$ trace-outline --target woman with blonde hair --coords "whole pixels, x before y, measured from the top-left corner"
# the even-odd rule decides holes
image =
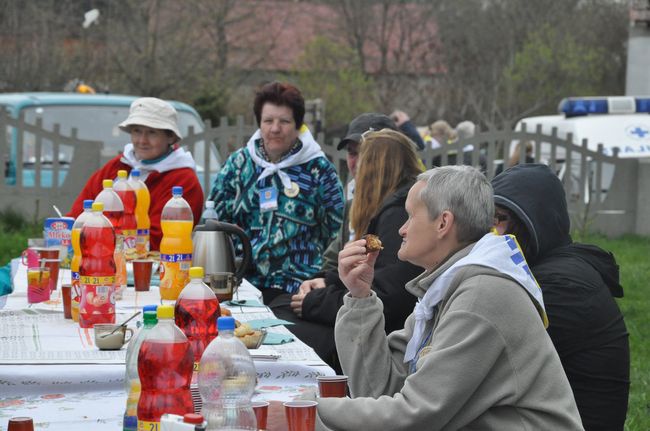
[[[355,193],[350,212],[351,237],[357,239],[366,234],[375,234],[381,239],[383,248],[380,252],[375,266],[376,272],[372,287],[384,304],[385,328],[387,333],[403,328],[406,317],[412,312],[416,298],[404,289],[405,283],[420,274],[424,269],[409,263],[400,261],[397,256],[402,240],[398,230],[408,217],[404,205],[408,191],[422,170],[412,142],[402,133],[388,129],[364,133],[360,144]],[[339,278],[337,268],[317,275],[325,279],[325,287],[303,289],[292,297],[290,309],[271,306],[277,316],[295,322],[288,328],[303,341],[315,349],[321,358],[336,368],[338,364],[333,334],[333,329],[337,314],[347,290]]]

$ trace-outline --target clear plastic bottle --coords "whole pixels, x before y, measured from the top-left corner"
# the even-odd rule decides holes
[[[189,280],[189,271],[192,259],[192,242],[193,216],[191,208],[187,202],[182,196],[183,188],[175,185],[172,189],[172,197],[164,206],[161,215],[161,227],[163,236],[160,243],[161,279],[159,288],[161,299],[175,301]]]
[[[201,217],[199,224],[204,224],[206,220],[211,219],[219,221],[218,220],[218,215],[215,209],[215,205],[214,201],[208,200],[205,203],[205,209],[202,214]]]
[[[81,296],[81,292],[79,278],[79,268],[81,260],[80,237],[82,227],[86,220],[91,217],[93,200],[84,200],[83,205],[84,211],[78,216],[73,225],[71,233],[71,240],[73,251],[73,256],[71,260],[71,283],[72,287],[71,298],[71,312],[73,321],[78,322],[79,316],[79,303]]]
[[[150,249],[150,223],[149,210],[151,197],[147,186],[140,178],[140,171],[137,169],[133,169],[130,174],[129,183],[135,191],[136,195],[136,217],[137,227],[136,250],[138,258],[146,258]]]
[[[125,256],[127,260],[134,259],[136,251],[137,224],[135,211],[137,203],[136,192],[127,180],[128,175],[126,170],[118,170],[118,175],[113,188],[120,198],[123,204],[124,210],[121,220],[120,225],[122,232]]]
[[[113,188],[113,180],[109,179],[103,179],[103,190],[95,197],[95,202],[102,202],[104,205],[104,214],[111,222],[115,230],[116,238],[116,242],[114,255],[114,259],[116,267],[115,284],[115,291],[118,298],[121,297],[122,290],[126,288],[127,278],[126,262],[124,254],[124,246],[121,223],[122,217],[124,213],[124,206],[122,200]]]
[[[175,323],[183,331],[190,341],[195,359],[195,370],[197,370],[204,350],[217,335],[217,319],[220,315],[220,308],[218,300],[215,294],[203,281],[204,271],[202,267],[192,267],[189,272],[190,281],[181,292],[175,304]]]
[[[193,365],[193,356],[189,342],[183,333],[174,323],[174,308],[169,305],[160,305],[157,310],[158,323],[147,335],[140,347],[138,357],[138,373],[141,385],[141,391],[137,411],[139,430],[160,430],[160,418],[165,413],[183,415],[194,410],[190,389]]]
[[[130,341],[128,345],[126,356],[125,385],[126,386],[127,400],[123,423],[123,431],[137,431],[137,406],[139,399],[141,390],[141,386],[138,374],[138,356],[139,350],[148,333],[157,323],[157,305],[147,305],[143,307],[143,325]]]
[[[80,248],[82,256],[79,270],[81,291],[79,323],[81,328],[91,328],[97,323],[115,323],[115,301],[114,292],[116,268],[113,257],[116,240],[113,225],[102,213],[105,204],[95,201],[92,205],[92,213],[81,228],[80,239]]]
[[[201,412],[208,422],[208,430],[256,430],[256,418],[251,403],[256,381],[256,370],[252,359],[245,345],[234,335],[235,321],[233,317],[219,317],[217,321],[219,335],[213,340],[205,350],[201,359],[198,374],[198,385],[203,404]]]

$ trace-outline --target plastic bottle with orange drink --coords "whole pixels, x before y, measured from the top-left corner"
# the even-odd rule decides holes
[[[175,185],[172,189],[172,197],[165,205],[161,214],[161,220],[162,238],[160,244],[160,261],[161,265],[160,276],[161,281],[159,288],[162,300],[176,300],[189,280],[189,271],[192,259],[192,241],[191,237],[193,226],[193,214],[190,206],[182,196],[183,188]]]
[[[130,174],[129,183],[135,191],[136,195],[136,208],[135,212],[137,225],[136,252],[138,258],[146,258],[150,249],[150,219],[149,215],[150,199],[150,194],[145,182],[140,179],[140,171],[137,169],[133,169]]]
[[[103,190],[95,197],[95,202],[102,202],[104,205],[104,216],[109,219],[115,231],[116,239],[114,259],[117,270],[115,278],[115,286],[118,297],[121,296],[121,291],[126,288],[127,280],[127,275],[126,262],[124,254],[124,245],[122,233],[121,222],[124,211],[124,206],[119,196],[113,189],[113,180],[109,179],[103,179]]]
[[[115,276],[116,270],[114,256],[116,237],[112,224],[102,213],[104,206],[103,202],[94,202],[92,206],[92,212],[89,218],[85,221],[80,234],[80,248],[82,256],[79,269],[81,290],[81,296],[79,314],[79,325],[83,328],[90,328],[99,323],[115,323]]]
[[[114,190],[120,198],[123,204],[124,212],[121,218],[120,225],[122,233],[124,254],[127,261],[136,257],[136,246],[137,228],[136,215],[135,213],[137,204],[136,201],[136,193],[132,186],[128,182],[128,175],[126,170],[118,170],[118,175],[113,187]]]
[[[84,211],[78,216],[73,225],[71,233],[71,239],[73,251],[73,256],[71,260],[71,283],[72,287],[71,298],[71,313],[73,321],[78,322],[79,316],[79,303],[81,296],[81,292],[79,278],[79,270],[81,259],[80,238],[81,230],[86,220],[90,218],[92,214],[92,208],[93,200],[84,200],[83,205]]]

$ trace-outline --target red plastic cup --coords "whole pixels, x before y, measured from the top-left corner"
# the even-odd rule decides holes
[[[38,267],[34,268],[28,268],[27,273],[27,299],[30,304],[48,301],[50,298],[50,290],[49,286],[50,274],[48,268],[43,268]]]
[[[49,281],[49,285],[50,291],[57,290],[58,281],[59,269],[60,262],[58,258],[46,258],[41,260],[45,268],[49,269],[50,275]]]
[[[292,401],[283,403],[289,431],[315,431],[316,410],[318,403],[315,401],[301,400]]]
[[[33,421],[31,417],[15,417],[9,419],[7,431],[34,431]]]
[[[71,296],[72,286],[69,284],[63,284],[61,289],[63,302],[64,318],[67,319],[72,319],[71,304]]]
[[[35,247],[33,248],[38,254],[40,259],[59,259],[59,255],[60,249],[57,247]]]
[[[258,430],[267,430],[267,422],[269,402],[263,401],[256,401],[251,403],[256,417]]]
[[[134,285],[136,291],[148,291],[150,287],[152,268],[153,261],[144,259],[137,259],[132,261],[134,278]]]
[[[343,375],[339,375],[335,376],[321,376],[317,377],[320,395],[322,397],[345,397],[347,394],[347,385],[348,377]]]

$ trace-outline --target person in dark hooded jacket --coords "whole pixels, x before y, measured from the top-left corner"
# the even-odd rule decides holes
[[[508,233],[516,236],[532,272],[541,287],[549,323],[548,332],[558,353],[574,394],[585,430],[623,430],[628,406],[630,356],[628,335],[623,316],[614,298],[624,296],[619,281],[619,270],[613,255],[593,245],[574,243],[569,233],[570,222],[564,190],[561,182],[545,164],[525,164],[510,168],[492,180],[496,210],[495,227],[500,234]]]

